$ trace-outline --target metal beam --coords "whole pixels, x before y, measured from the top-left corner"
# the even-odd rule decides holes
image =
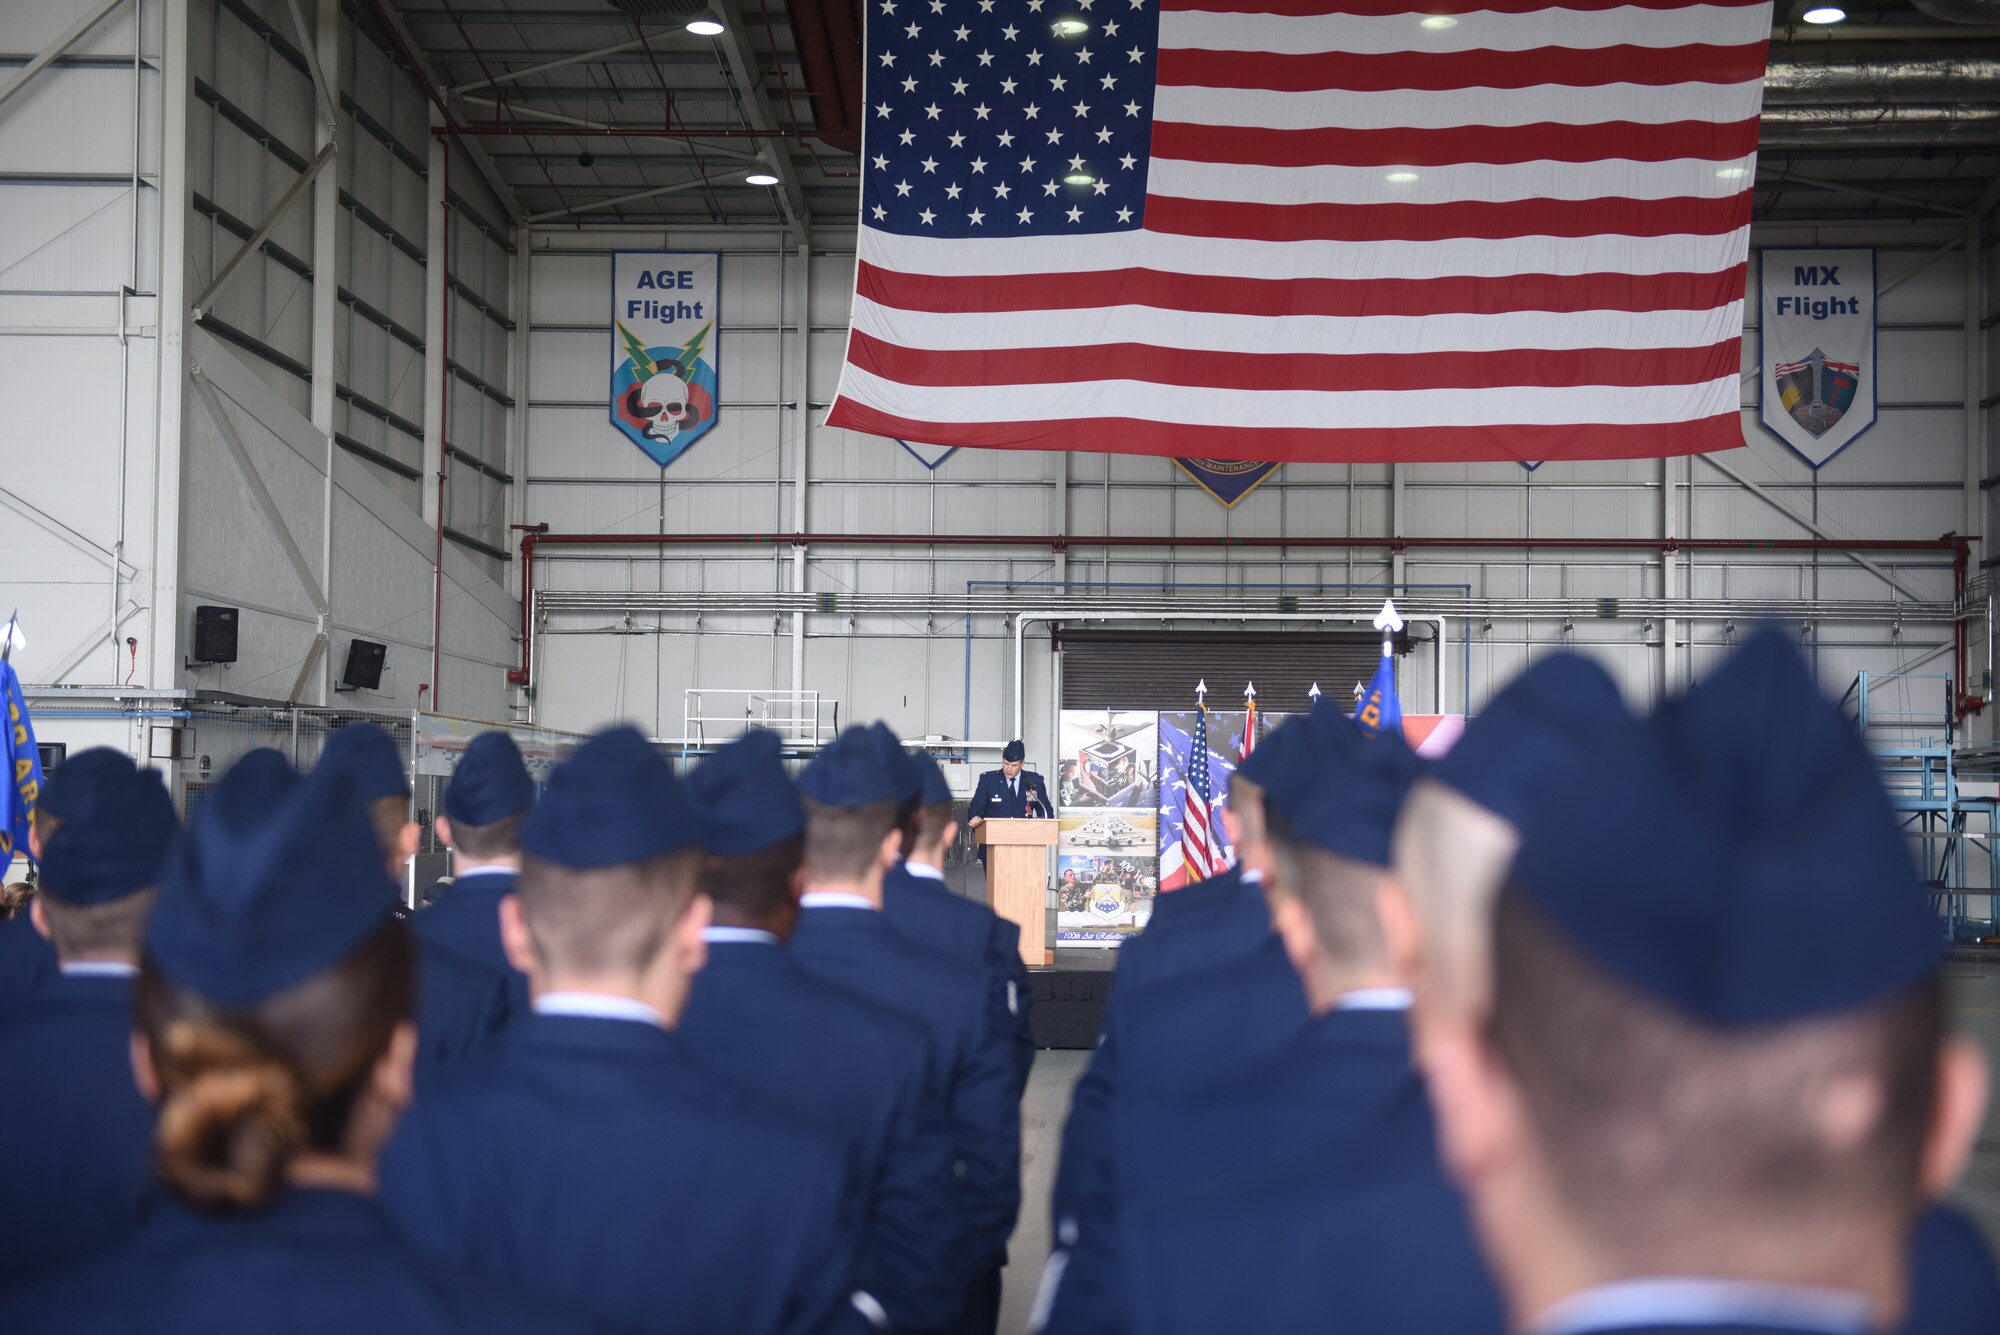
[[[327,137],[329,141],[333,138],[333,130],[338,124],[338,110],[316,48],[313,30],[309,28],[297,0],[285,0],[299,36],[301,49],[321,108],[323,120],[328,129]]]
[[[705,176],[614,197],[595,200],[569,207],[528,215],[526,222],[532,224],[548,221],[553,219],[589,213],[597,210],[697,188],[712,182],[735,179],[740,173],[733,171],[726,174]]]
[[[747,122],[756,129],[775,134],[781,125],[754,74],[755,67],[744,39],[745,22],[735,0],[711,0],[711,7],[726,28],[715,40],[722,53],[735,85],[739,105]],[[780,181],[780,199],[784,207],[788,227],[796,243],[808,241],[812,219],[794,164],[783,146],[759,141],[759,153]]]
[[[231,453],[259,511],[279,543],[295,575],[316,611],[323,620],[331,616],[330,605],[306,558],[300,549],[234,424],[225,409],[220,395],[204,372],[197,366],[192,373],[192,381],[198,395],[207,406],[220,436]]]
[[[552,70],[639,48],[650,39],[643,36],[593,50],[566,55],[543,63],[458,85],[444,90],[448,97],[509,83]],[[669,30],[657,35],[671,35]]]
[[[44,675],[42,684],[57,685],[109,637],[116,649],[116,628],[142,610],[137,600],[128,600],[115,616],[101,623]]]
[[[0,486],[0,503],[4,503],[77,550],[109,566],[115,564],[123,571],[137,574],[137,567],[121,559],[31,503]]]
[[[1967,217],[1966,210],[1928,202],[1914,198],[1880,191],[1839,181],[1807,176],[1782,168],[1760,163],[1759,170],[1787,183],[1810,189],[1825,190],[1935,212],[1957,218]]]
[[[193,304],[192,309],[195,320],[201,320],[212,310],[216,296],[237,271],[244,259],[259,249],[271,231],[312,182],[335,157],[334,144],[329,140],[314,157],[305,170],[288,188],[251,235],[228,260]]]
[[[1834,534],[1792,508],[1751,479],[1711,454],[1702,454],[1702,459],[1798,525],[1819,538],[1833,542],[1845,541],[1843,535]],[[1879,565],[1856,551],[1846,550],[1842,554],[1914,602],[1927,602],[1927,596],[1912,589]]]
[[[50,46],[37,55],[12,79],[0,88],[0,106],[4,105],[27,85],[38,74],[120,4],[124,0],[102,0],[97,6],[81,17]],[[135,30],[135,45],[138,37]]]
[[[442,83],[424,52],[425,48],[410,33],[405,17],[397,9],[397,0],[371,0],[371,6],[392,30],[392,36],[407,53],[427,91],[442,88]],[[478,143],[460,138],[460,145],[509,214],[509,221],[517,226],[522,223],[522,210],[511,186]],[[583,20],[585,16],[579,14],[572,17],[577,21]],[[444,115],[444,108],[440,106],[437,111]],[[607,19],[616,12],[607,11]],[[623,23],[623,17],[611,20]]]

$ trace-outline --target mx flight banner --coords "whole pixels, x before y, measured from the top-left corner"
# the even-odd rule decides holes
[[[720,254],[713,252],[615,252],[612,268],[609,413],[612,424],[664,469],[716,425],[718,405],[718,337]]]
[[[1762,425],[1816,468],[1821,467],[1876,422],[1876,295],[1875,252],[1871,249],[1766,249],[1760,252],[1760,412]]]

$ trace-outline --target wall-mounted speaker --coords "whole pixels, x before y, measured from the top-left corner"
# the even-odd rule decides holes
[[[385,667],[386,645],[381,643],[355,639],[350,642],[346,661],[342,674],[342,685],[352,689],[377,690]]]
[[[238,655],[238,626],[239,608],[224,606],[200,605],[195,608],[193,661],[206,664],[236,662]]]

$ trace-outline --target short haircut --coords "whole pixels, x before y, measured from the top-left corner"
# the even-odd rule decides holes
[[[956,819],[956,801],[948,800],[943,802],[921,806],[917,811],[917,818],[915,843],[917,847],[932,847],[941,842],[947,830]]]
[[[1381,868],[1326,850],[1302,839],[1282,812],[1274,808],[1267,812],[1267,835],[1273,858],[1275,892],[1297,899],[1307,909],[1324,955],[1335,969],[1381,969],[1389,964],[1389,954],[1376,903],[1376,890],[1385,874]]]
[[[1239,771],[1231,774],[1227,782],[1228,809],[1234,816],[1244,842],[1254,843],[1267,839],[1267,819],[1264,800],[1265,790],[1253,781],[1243,777]]]
[[[45,890],[40,895],[52,942],[60,961],[111,956],[136,960],[141,950],[145,923],[157,893],[152,886],[111,901],[93,904],[75,904]]]
[[[380,849],[385,860],[395,852],[404,829],[410,821],[408,796],[391,794],[374,799],[367,804],[367,812]]]
[[[1943,983],[1934,978],[1887,1002],[1824,1017],[1730,1031],[1704,1026],[1618,980],[1582,954],[1510,883],[1495,907],[1492,1043],[1519,1083],[1529,1122],[1564,1201],[1621,1262],[1673,1265],[1688,1247],[1729,1247],[1732,1239],[1789,1239],[1788,1245],[1810,1247],[1819,1230],[1873,1217],[1900,1223],[1914,1216],[1943,1032]],[[1828,1145],[1815,1120],[1834,1092],[1859,1080],[1879,1094],[1877,1121],[1845,1152]]]
[[[1393,860],[1417,923],[1425,962],[1423,984],[1425,1006],[1464,1015],[1482,1014],[1490,1004],[1492,905],[1519,847],[1519,834],[1510,823],[1447,785],[1420,778],[1406,799],[1393,836]]]
[[[901,804],[891,799],[851,808],[828,806],[808,797],[801,797],[807,813],[804,853],[806,876],[811,881],[857,881],[865,879],[874,867],[883,841],[898,826]]]
[[[518,855],[521,850],[520,832],[529,810],[525,808],[489,824],[477,825],[450,819],[450,843],[463,857],[479,860],[490,860]]]
[[[45,847],[63,823],[63,819],[50,813],[42,806],[38,804],[31,818],[31,830],[40,846]]]
[[[631,864],[592,869],[573,869],[525,855],[518,891],[537,959],[554,974],[597,976],[638,973],[649,967],[694,897],[703,854],[699,848],[686,848]]]
[[[699,880],[701,890],[719,906],[745,916],[761,919],[790,907],[794,901],[792,878],[802,862],[805,840],[803,831],[770,846],[749,853],[729,855],[708,854],[704,859]]]

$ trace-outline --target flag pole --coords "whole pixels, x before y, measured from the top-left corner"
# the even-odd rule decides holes
[[[9,618],[5,635],[0,637],[0,663],[9,662],[18,618],[18,608],[16,608]]]

